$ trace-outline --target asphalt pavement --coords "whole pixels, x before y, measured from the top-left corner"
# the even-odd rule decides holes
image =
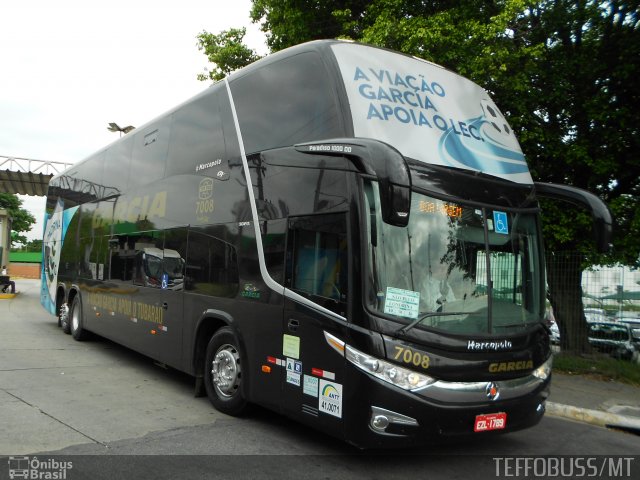
[[[223,422],[205,399],[189,397],[190,388],[183,386],[190,381],[179,376],[172,391],[160,373],[141,361],[131,378],[123,378],[122,370],[118,368],[119,358],[134,355],[123,348],[119,356],[108,352],[118,347],[106,344],[100,349],[87,350],[86,346],[59,333],[54,318],[45,312],[39,304],[40,285],[38,280],[16,279],[17,295],[8,298],[0,296],[0,387],[0,423],[8,436],[5,443],[0,439],[0,451],[9,451],[24,440],[25,451],[49,450],[52,445],[69,445],[92,441],[104,443],[120,438],[133,438],[151,430],[169,430],[178,426],[202,424],[203,418]],[[640,387],[584,376],[553,373],[550,399],[547,403],[547,415],[566,418],[579,422],[640,433]],[[94,397],[99,409],[83,412],[86,405],[79,401],[67,406],[55,399],[62,396],[53,386],[65,389],[80,389],[79,393]],[[126,426],[129,430],[115,432],[113,413],[131,410],[131,417],[119,419],[120,430]],[[106,380],[97,385],[91,372],[99,368]],[[119,388],[120,384],[145,386],[144,396],[134,389]],[[32,438],[43,437],[42,444],[31,445]],[[133,405],[146,408],[134,410],[125,407]],[[149,401],[149,387],[155,392]],[[46,410],[37,405],[47,405]],[[51,442],[45,441],[49,434]]]

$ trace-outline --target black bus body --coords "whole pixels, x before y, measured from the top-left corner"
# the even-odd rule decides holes
[[[544,314],[544,266],[537,194],[564,199],[589,206],[606,243],[611,221],[606,208],[597,198],[581,190],[533,182],[518,143],[501,113],[481,87],[436,65],[386,50],[341,41],[316,41],[275,53],[237,72],[164,115],[139,128],[50,180],[43,250],[42,303],[78,341],[91,331],[194,376],[218,410],[239,415],[248,403],[259,404],[361,447],[404,446],[451,438],[507,432],[533,426],[543,417],[549,386],[552,355]]]

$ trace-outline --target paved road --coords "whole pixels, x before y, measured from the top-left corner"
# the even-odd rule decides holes
[[[14,300],[0,300],[0,456],[37,455],[39,459],[54,458],[72,459],[74,467],[65,478],[200,478],[205,471],[221,477],[248,478],[406,478],[428,470],[431,478],[484,478],[479,471],[495,476],[497,457],[580,455],[637,455],[640,451],[640,437],[547,416],[536,428],[492,439],[399,452],[370,452],[366,455],[339,441],[303,427],[280,416],[259,408],[245,418],[229,417],[216,412],[205,398],[193,397],[193,380],[188,376],[156,366],[148,359],[103,339],[77,342],[58,328],[53,317],[46,313],[38,304],[39,286],[36,281],[20,281],[21,294]],[[8,464],[0,460],[0,479],[8,476]],[[640,457],[635,457],[635,473],[640,472]],[[179,457],[175,455],[207,455],[202,457]]]

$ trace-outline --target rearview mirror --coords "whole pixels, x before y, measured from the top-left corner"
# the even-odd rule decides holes
[[[387,144],[373,139],[353,138],[343,138],[296,145],[297,150],[306,153],[320,155],[344,156],[351,159],[356,167],[362,172],[376,177],[379,182],[382,220],[387,224],[404,227],[408,224],[411,204],[411,183],[409,169],[405,159],[399,151]]]
[[[612,223],[611,214],[607,206],[599,197],[588,191],[571,186],[539,182],[535,182],[536,192],[539,197],[547,198],[562,201],[585,208],[590,211],[594,224],[594,233],[596,246],[599,253],[608,253],[611,249]]]

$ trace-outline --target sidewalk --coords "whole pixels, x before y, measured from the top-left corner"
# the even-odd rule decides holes
[[[602,380],[580,375],[570,375],[554,372],[551,385],[551,393],[547,403],[547,414],[571,419],[577,421],[608,427],[616,427],[640,433],[640,388],[618,382]]]

